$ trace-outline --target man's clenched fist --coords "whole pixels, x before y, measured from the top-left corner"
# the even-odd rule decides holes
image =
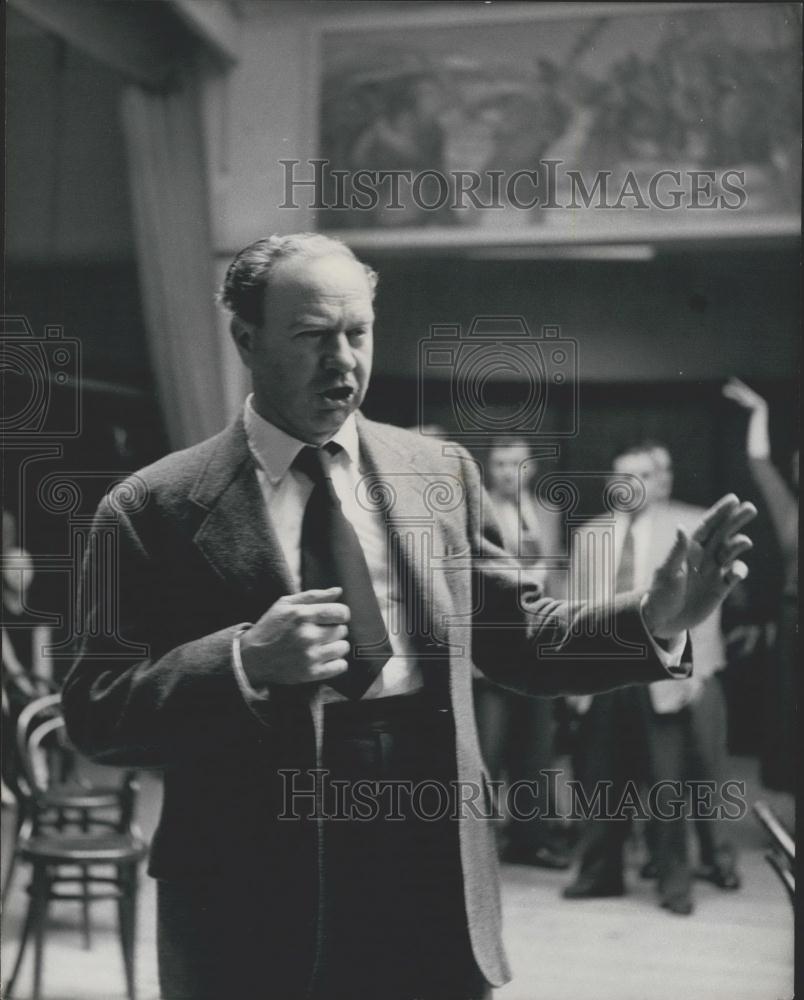
[[[326,681],[346,671],[350,644],[347,640],[350,612],[347,606],[337,601],[343,591],[339,586],[323,590],[310,590],[280,598],[268,610],[241,638],[241,655],[243,667],[252,686],[257,689],[272,684],[294,685],[303,683]]]

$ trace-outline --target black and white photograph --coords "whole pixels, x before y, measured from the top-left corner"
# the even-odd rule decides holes
[[[6,0],[5,25],[5,200],[2,316],[2,997],[6,1000],[794,1000],[799,982],[795,917],[797,766],[803,3],[389,0]]]

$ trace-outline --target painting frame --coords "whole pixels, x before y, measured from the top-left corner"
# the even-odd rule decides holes
[[[703,243],[790,242],[800,238],[800,173],[791,172],[786,188],[797,193],[788,204],[772,204],[775,186],[769,179],[771,169],[766,163],[752,173],[736,161],[730,168],[736,188],[740,187],[740,173],[746,178],[743,185],[750,208],[733,211],[690,211],[668,212],[651,203],[644,213],[636,200],[620,199],[627,211],[619,211],[610,204],[583,206],[584,193],[593,192],[596,175],[606,172],[607,163],[592,163],[580,177],[580,186],[553,212],[548,224],[533,224],[539,210],[527,212],[509,204],[474,214],[474,220],[435,217],[437,212],[419,213],[422,220],[402,219],[407,209],[403,203],[399,224],[393,219],[394,199],[386,203],[385,217],[368,218],[362,206],[348,208],[353,191],[347,195],[323,184],[314,208],[316,227],[363,252],[389,253],[481,253],[494,249],[512,254],[559,255],[583,248],[647,245],[695,246]],[[592,22],[621,30],[624,22],[646,24],[716,16],[712,4],[621,4],[562,3],[533,5],[519,4],[473,8],[449,4],[430,9],[417,9],[415,22],[402,9],[373,17],[370,26],[350,15],[323,17],[310,26],[309,42],[313,72],[307,100],[308,120],[316,156],[303,166],[318,179],[317,170],[345,173],[358,162],[366,162],[373,171],[382,161],[383,118],[370,139],[358,136],[351,161],[339,163],[331,135],[340,127],[336,122],[327,133],[332,108],[344,105],[334,84],[339,59],[348,63],[349,51],[356,53],[351,81],[346,70],[346,90],[361,73],[366,93],[373,85],[388,108],[393,99],[403,104],[400,115],[409,114],[404,95],[393,98],[393,86],[406,75],[416,77],[415,59],[406,67],[402,58],[394,81],[394,68],[388,69],[387,85],[376,75],[376,85],[371,83],[371,73],[383,72],[366,54],[395,37],[401,56],[409,57],[419,41],[428,40],[430,55],[438,46],[435,38],[482,36],[513,39],[527,37],[564,37]],[[527,103],[513,71],[506,80],[480,68],[477,76],[484,76],[487,89],[503,95],[510,108]],[[685,184],[689,174],[705,175],[719,170],[718,183],[722,182],[723,166],[706,162],[706,158],[683,165],[672,159],[662,161],[660,153],[652,165],[658,170],[682,169]],[[762,20],[769,5],[779,18],[795,7],[787,4],[717,4],[717,13],[722,17],[736,11]],[[454,136],[461,132],[453,126],[451,142],[443,144],[450,152],[443,174],[453,183],[460,156]],[[423,164],[427,164],[427,149],[437,148],[432,136],[437,130],[432,121],[418,124]],[[482,113],[489,120],[501,117],[500,108],[492,99]],[[463,98],[478,83],[463,73]],[[516,137],[516,117],[504,127]],[[622,175],[612,190],[622,193]],[[552,160],[548,150],[537,162]],[[590,224],[590,212],[597,212],[594,224]],[[708,189],[712,198],[722,188]],[[757,191],[769,202],[764,208]],[[534,99],[528,105],[535,109],[540,102]],[[733,195],[732,206],[740,199],[738,194]],[[800,143],[800,126],[794,141]],[[504,93],[508,84],[513,97]],[[453,70],[453,80],[461,75]],[[409,204],[414,190],[408,192]]]

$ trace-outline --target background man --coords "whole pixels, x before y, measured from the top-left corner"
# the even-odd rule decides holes
[[[731,495],[714,508],[691,538],[682,534],[647,592],[624,597],[616,607],[617,635],[645,643],[646,657],[626,664],[588,656],[612,651],[613,639],[600,635],[598,606],[573,608],[544,596],[503,550],[487,518],[477,469],[466,454],[359,415],[371,371],[375,275],[336,240],[305,234],[263,239],[239,252],[226,275],[222,299],[232,312],[232,335],[254,386],[241,419],[217,436],[139,472],[150,500],[137,514],[119,513],[119,631],[142,646],[141,658],[112,659],[100,615],[110,595],[90,609],[89,638],[64,687],[64,708],[75,745],[98,760],[164,769],[164,806],[149,865],[159,882],[159,946],[162,989],[166,997],[394,998],[477,997],[509,978],[502,946],[495,848],[482,808],[461,808],[429,823],[408,802],[357,821],[339,821],[327,807],[300,816],[287,795],[287,781],[319,806],[330,807],[327,788],[302,784],[310,769],[323,766],[348,789],[364,783],[431,780],[431,787],[485,788],[472,705],[472,663],[502,684],[534,695],[582,692],[690,673],[683,655],[686,628],[708,615],[746,570],[738,557],[751,543],[739,530],[755,513]],[[105,501],[98,516],[114,513]]]
[[[556,728],[555,699],[527,698],[493,684],[478,672],[475,683],[476,712],[481,751],[494,781],[507,780],[509,788],[520,783],[539,783],[542,812],[548,809],[549,783],[544,772],[556,765],[554,747]],[[537,466],[525,441],[514,439],[499,439],[488,453],[486,486],[505,550],[528,560],[530,565],[541,556],[556,554],[558,542],[555,519],[538,510],[531,491]],[[558,825],[533,812],[533,803],[524,795],[519,816],[508,817],[501,852],[504,861],[554,869],[566,869],[570,864]],[[545,587],[547,571],[535,564],[537,579]]]
[[[725,701],[714,673],[726,664],[719,608],[691,631],[696,665],[695,675],[671,686],[661,681],[644,688],[621,689],[590,699],[577,699],[574,704],[583,717],[578,730],[577,766],[580,778],[592,787],[595,781],[613,780],[617,789],[623,790],[627,781],[643,779],[650,785],[660,781],[723,780],[726,749]],[[614,565],[617,592],[641,588],[672,549],[679,527],[687,530],[699,520],[703,510],[671,500],[672,462],[667,448],[653,443],[637,445],[614,458],[614,472],[636,477],[644,488],[644,500],[631,516],[617,513],[614,520]],[[624,847],[629,828],[628,820],[587,820],[581,843],[580,869],[576,880],[564,890],[565,899],[624,893]],[[693,912],[685,817],[648,824],[651,858],[643,873],[657,876],[661,906],[682,916]],[[702,873],[724,889],[739,886],[732,849],[718,837],[714,820],[698,821]],[[604,519],[593,519],[583,530],[578,543],[588,544],[588,536],[601,533]],[[603,586],[603,580],[581,580],[581,593],[594,586]]]
[[[648,686],[650,697],[657,729],[650,743],[657,773],[673,779],[722,782],[726,777],[727,741],[727,706],[718,674],[728,665],[720,607],[691,632],[695,650],[696,676],[681,684],[677,694],[662,684]],[[643,445],[653,461],[655,470],[655,503],[652,518],[652,533],[660,546],[662,537],[668,547],[676,526],[688,527],[696,524],[704,509],[672,498],[674,479],[672,455],[663,444],[649,441]],[[700,856],[696,874],[724,889],[737,889],[740,885],[734,848],[725,835],[722,825],[712,820],[698,820],[695,824]],[[687,841],[683,823],[648,825],[648,844],[651,855],[645,874],[653,875],[660,868],[679,869],[673,876],[683,885],[688,879],[688,867],[685,862]]]

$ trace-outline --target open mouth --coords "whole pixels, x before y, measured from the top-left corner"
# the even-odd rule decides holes
[[[342,402],[346,402],[354,395],[354,390],[351,386],[345,385],[332,387],[324,390],[319,394],[327,401],[337,403]]]

